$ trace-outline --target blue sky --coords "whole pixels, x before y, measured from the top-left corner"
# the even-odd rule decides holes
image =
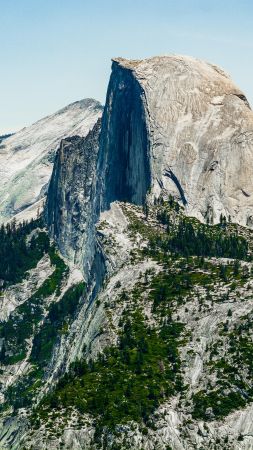
[[[253,106],[253,2],[248,0],[205,0],[123,0],[0,0],[0,49],[1,59],[0,82],[0,133],[18,129],[35,121],[78,99],[92,97],[104,102],[111,64],[111,57],[143,58],[155,55],[177,53],[190,55],[210,61],[223,67],[246,94]]]

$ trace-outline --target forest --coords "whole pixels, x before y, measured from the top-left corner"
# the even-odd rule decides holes
[[[17,283],[21,281],[27,271],[35,267],[37,263],[49,249],[50,245],[50,241],[46,232],[42,231],[41,232],[42,220],[40,219],[22,223],[17,225],[15,221],[1,226],[0,231],[0,240],[1,244],[0,249],[0,284],[3,288],[8,285]]]

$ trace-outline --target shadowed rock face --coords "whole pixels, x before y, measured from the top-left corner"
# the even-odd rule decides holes
[[[166,196],[170,193],[185,205],[188,214],[196,216],[200,219],[218,221],[221,213],[241,224],[251,226],[253,211],[253,114],[244,95],[224,72],[216,66],[189,57],[173,56],[165,56],[139,61],[130,61],[119,58],[114,60],[103,119],[100,152],[100,170],[104,179],[102,204],[107,207],[111,200],[127,200],[138,204],[143,203],[147,190],[151,186],[151,199],[162,194]]]
[[[102,195],[101,208],[107,208],[113,200],[128,201],[137,204],[144,204],[146,195],[151,182],[149,148],[149,135],[145,113],[145,96],[142,88],[130,70],[126,70],[116,63],[113,63],[113,70],[108,89],[106,105],[103,116],[98,171],[102,179],[102,187],[101,191]]]

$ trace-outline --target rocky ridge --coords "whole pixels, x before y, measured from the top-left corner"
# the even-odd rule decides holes
[[[94,245],[95,223],[97,218],[95,201],[96,171],[97,156],[99,147],[99,138],[101,126],[100,118],[86,137],[80,137],[76,136],[65,139],[61,141],[60,147],[57,152],[51,180],[48,191],[46,210],[46,221],[51,235],[57,244],[62,254],[70,261],[82,268],[88,278],[89,275],[93,256],[93,251],[89,249]]]

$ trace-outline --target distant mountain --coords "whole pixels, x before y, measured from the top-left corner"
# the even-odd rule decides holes
[[[71,104],[67,106],[55,113],[42,119],[30,126],[23,129],[12,136],[7,136],[0,144],[0,221],[6,221],[20,213],[19,219],[35,217],[37,213],[37,209],[41,207],[43,200],[52,171],[55,153],[58,146],[62,138],[76,135],[84,137],[93,126],[97,119],[101,116],[103,108],[101,104],[95,100],[91,99],[85,99]]]

